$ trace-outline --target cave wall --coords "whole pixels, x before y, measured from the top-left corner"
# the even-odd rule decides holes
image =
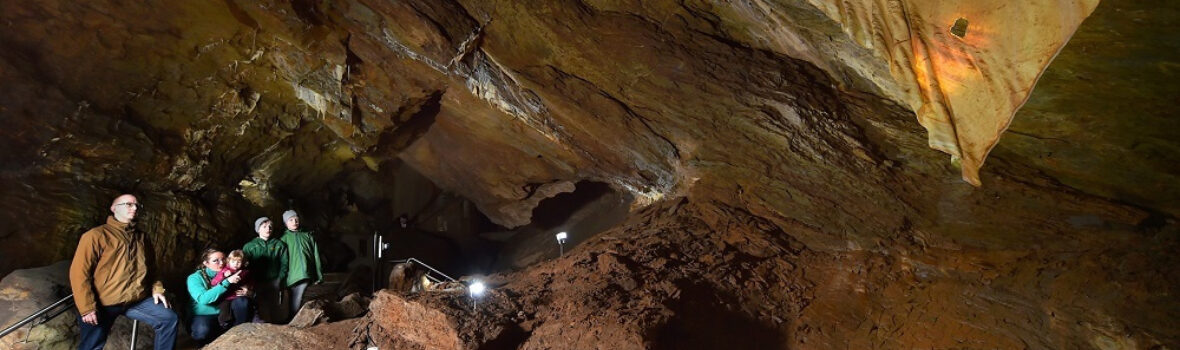
[[[113,2],[73,3],[3,3],[5,26],[2,36],[4,121],[9,125],[0,144],[4,160],[5,220],[3,271],[69,257],[77,236],[106,216],[110,198],[122,192],[136,192],[148,206],[143,220],[154,223],[152,233],[188,260],[205,245],[225,246],[250,233],[252,218],[263,215],[276,216],[288,207],[320,211],[316,199],[327,197],[324,185],[346,171],[370,171],[347,166],[363,150],[369,150],[369,163],[391,158],[429,125],[429,113],[416,120],[419,111],[431,103],[428,81],[406,79],[379,90],[363,88],[366,73],[382,80],[387,76],[376,64],[362,72],[348,67],[360,62],[332,31],[306,27],[291,4],[280,4],[273,15],[263,11],[269,4],[243,8],[234,3],[164,4],[157,8]],[[365,108],[392,111],[362,119]],[[34,205],[44,216],[31,219],[25,215]],[[326,228],[324,220],[310,222]]]

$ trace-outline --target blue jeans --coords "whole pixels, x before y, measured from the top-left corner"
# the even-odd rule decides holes
[[[235,325],[249,321],[246,315],[250,315],[249,299],[243,297],[231,301],[231,309],[237,318],[247,320],[242,322],[236,322],[227,327],[222,327],[218,319],[219,314],[207,315],[194,315],[190,327],[190,336],[200,345],[205,345],[209,343],[229,328]]]
[[[222,333],[222,329],[219,324],[218,315],[194,315],[191,323],[190,332],[191,337],[200,345],[206,345]]]
[[[170,350],[174,348],[177,330],[178,319],[176,313],[160,304],[155,304],[153,298],[149,297],[144,300],[123,305],[109,306],[100,306],[95,310],[98,321],[98,325],[92,325],[82,322],[80,314],[78,318],[81,336],[78,350],[94,350],[103,349],[111,329],[117,316],[121,315],[151,325],[154,330],[155,350],[165,349]]]
[[[232,300],[230,305],[234,318],[232,325],[233,326],[253,321],[253,316],[254,314],[250,298],[243,296]]]
[[[312,280],[308,279],[297,283],[289,287],[290,295],[290,310],[289,319],[293,318],[299,311],[302,305],[303,297],[305,291]]]

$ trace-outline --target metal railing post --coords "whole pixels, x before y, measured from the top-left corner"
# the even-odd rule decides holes
[[[458,281],[425,263],[420,260],[411,257],[407,259],[401,260],[393,260],[389,262],[394,263],[414,263],[419,265],[445,278],[449,281],[453,282]],[[433,277],[428,274],[427,277],[431,279],[435,282],[441,282],[441,280]]]
[[[137,341],[138,325],[139,321],[133,319],[131,335],[130,346],[130,350],[135,350]]]
[[[27,329],[25,340],[24,338],[23,343],[28,343],[28,340],[31,334],[31,332],[34,326],[34,323],[29,323],[28,331]]]

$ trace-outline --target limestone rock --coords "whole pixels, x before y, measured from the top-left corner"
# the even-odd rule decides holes
[[[296,315],[290,322],[288,326],[301,329],[328,322],[334,322],[346,319],[358,317],[368,310],[369,298],[361,296],[360,294],[355,293],[349,295],[337,302],[322,299],[318,299],[305,303]]]
[[[70,294],[68,274],[70,261],[62,261],[48,266],[14,271],[0,280],[0,326],[7,327]],[[31,333],[27,325],[0,340],[0,348],[9,349],[71,349],[77,346],[78,329],[77,322],[78,314],[70,300],[66,311],[48,322],[32,328]],[[21,343],[28,336],[29,344]]]
[[[494,348],[511,348],[521,340],[523,333],[513,320],[515,306],[504,295],[491,292],[474,305],[464,293],[425,292],[406,297],[387,291],[379,291],[370,307],[370,317],[373,323],[369,334],[379,348],[469,349]]]
[[[359,344],[355,343],[356,337],[354,333],[361,330],[363,325],[357,322],[350,322],[346,321],[329,324],[323,324],[305,329],[299,329],[287,326],[259,323],[247,323],[231,328],[211,343],[202,348],[210,350],[225,349],[300,349],[314,350],[319,349],[363,349],[363,338]]]

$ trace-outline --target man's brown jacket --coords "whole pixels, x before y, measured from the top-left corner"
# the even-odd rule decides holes
[[[80,314],[84,315],[96,309],[98,305],[109,306],[141,301],[148,296],[146,284],[151,274],[148,259],[155,258],[150,245],[144,234],[128,228],[129,224],[120,222],[109,216],[106,224],[94,228],[82,235],[70,268],[70,279],[76,305]],[[156,280],[153,292],[163,293],[163,284]]]

